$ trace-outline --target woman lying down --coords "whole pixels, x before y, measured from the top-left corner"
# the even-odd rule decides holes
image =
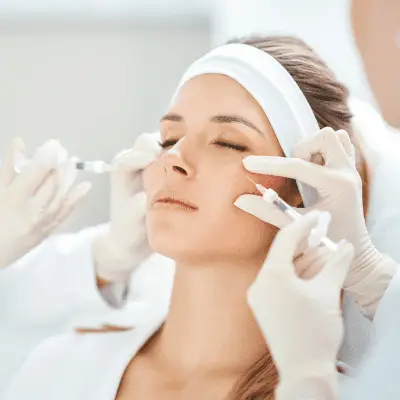
[[[143,172],[144,188],[148,198],[147,227],[149,242],[154,250],[176,261],[176,272],[170,305],[161,307],[148,316],[147,323],[127,331],[63,336],[46,341],[34,352],[10,386],[7,400],[37,400],[217,399],[236,400],[317,398],[337,399],[341,380],[336,358],[341,339],[340,289],[369,284],[359,263],[369,251],[363,211],[368,201],[367,186],[362,199],[360,186],[367,183],[366,168],[347,135],[351,116],[347,106],[347,92],[315,54],[303,42],[287,37],[266,37],[227,44],[214,50],[191,65],[181,80],[168,111],[161,119],[161,154]],[[288,223],[272,210],[264,223],[266,206],[248,178],[274,190],[292,206],[311,206],[316,194],[309,186],[318,188],[320,203],[333,214],[329,236],[336,241],[345,238],[354,244],[354,262],[350,245],[342,244],[333,256],[298,251],[320,218],[320,213],[312,213],[282,231],[274,244],[277,228]],[[325,165],[314,165],[291,157],[298,142],[309,140],[310,149],[322,149]],[[390,278],[381,280],[374,299],[355,298],[371,319]],[[293,161],[299,182],[282,176],[293,174]],[[307,158],[306,149],[297,149],[300,158]],[[394,266],[389,264],[387,275],[394,275]],[[343,204],[349,214],[343,219]]]

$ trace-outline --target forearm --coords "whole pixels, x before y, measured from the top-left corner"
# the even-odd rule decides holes
[[[338,380],[337,373],[332,372],[332,373],[324,375],[311,374],[307,376],[304,376],[293,379],[287,378],[283,378],[276,390],[275,396],[277,400],[301,400],[305,399],[310,400],[339,400]]]
[[[0,276],[1,311],[0,318],[6,318],[14,323],[27,325],[47,323],[54,320],[66,322],[73,316],[86,313],[94,309],[108,309],[107,304],[100,295],[96,285],[91,252],[91,245],[92,239],[102,227],[89,228],[75,234],[67,234],[54,237],[44,242],[20,260],[6,269],[1,271]]]
[[[94,271],[96,275],[96,281],[98,289],[103,298],[111,305],[115,307],[120,307],[124,305],[129,289],[129,285],[131,274],[126,274],[119,276],[116,272],[115,274],[115,278],[121,278],[116,280],[110,278],[114,276],[113,271],[118,271],[121,266],[124,266],[132,260],[127,260],[125,256],[119,252],[117,247],[112,245],[107,239],[106,235],[103,233],[94,239],[92,245],[92,249],[94,265]],[[130,269],[124,268],[124,271]]]
[[[373,319],[380,302],[394,276],[398,270],[399,266],[396,262],[389,257],[380,253],[372,246],[370,250],[355,260],[358,267],[353,270],[347,282],[345,289],[354,299],[361,308],[363,312],[369,319]]]

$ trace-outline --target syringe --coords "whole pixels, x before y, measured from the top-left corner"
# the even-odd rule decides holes
[[[270,203],[275,205],[278,209],[286,215],[293,221],[295,221],[302,217],[300,213],[299,213],[282,199],[279,196],[274,190],[270,188],[266,188],[262,185],[255,182],[247,176],[248,179],[256,186],[257,190],[261,193],[264,200]],[[320,243],[330,250],[332,251],[336,251],[338,247],[337,244],[325,236],[320,239]]]
[[[89,172],[91,172],[97,174],[103,174],[111,171],[112,170],[111,165],[106,163],[106,162],[99,160],[95,160],[97,161],[77,161],[75,165],[76,169],[80,171]]]

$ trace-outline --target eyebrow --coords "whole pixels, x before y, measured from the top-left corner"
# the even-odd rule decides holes
[[[164,121],[181,122],[183,121],[183,117],[180,115],[172,113],[168,113],[161,118],[160,122]]]
[[[227,124],[230,123],[240,123],[258,132],[260,135],[265,136],[262,131],[258,128],[250,121],[240,116],[236,115],[215,115],[209,120],[213,123]],[[183,122],[185,120],[181,115],[173,113],[168,113],[161,118],[160,122],[165,121],[179,122]]]
[[[228,123],[240,123],[258,132],[260,135],[264,136],[263,132],[258,128],[250,121],[240,116],[234,115],[216,115],[211,118],[211,122],[216,123],[223,123],[221,124]]]

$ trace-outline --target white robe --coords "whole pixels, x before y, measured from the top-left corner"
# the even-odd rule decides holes
[[[108,302],[110,298],[101,295],[97,287],[92,257],[91,246],[92,239],[104,226],[85,229],[75,234],[58,235],[47,240],[13,265],[0,271],[0,399],[10,381],[17,373],[29,354],[44,340],[50,337],[67,333],[74,327],[98,328],[105,324],[112,324],[121,326],[139,323],[154,300],[158,301],[160,294],[170,290],[173,277],[173,261],[155,254],[141,266],[131,277],[129,296],[126,305],[122,308],[117,308]]]
[[[149,308],[143,311],[143,317],[134,329],[126,332],[64,335],[46,340],[34,351],[11,384],[4,400],[114,400],[123,374],[128,364],[146,342],[162,325],[167,315],[169,304],[169,297],[166,291],[164,301],[160,298]],[[400,386],[396,367],[400,354],[400,342],[397,329],[400,325],[400,315],[393,315],[393,311],[400,303],[400,272],[393,279],[378,309],[375,322],[378,332],[379,340],[363,364],[355,377],[341,377],[341,400],[397,400]]]

